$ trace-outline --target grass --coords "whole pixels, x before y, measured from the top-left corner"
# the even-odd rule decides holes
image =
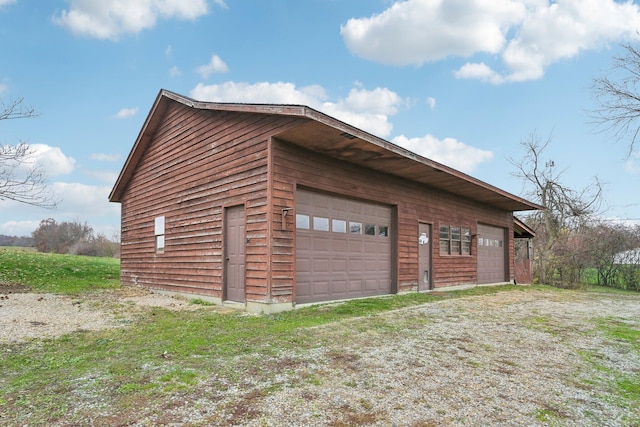
[[[571,292],[543,286],[502,286],[498,287],[477,287],[443,294],[415,293],[312,306],[297,310],[270,315],[249,315],[241,312],[221,313],[211,309],[206,301],[196,298],[189,302],[200,307],[191,311],[174,311],[158,308],[150,308],[134,316],[134,322],[126,328],[68,334],[60,338],[35,340],[21,344],[0,344],[0,423],[36,425],[56,424],[63,416],[67,425],[82,424],[103,411],[119,415],[118,419],[102,420],[102,424],[125,425],[137,422],[137,407],[160,412],[170,411],[171,401],[189,399],[195,402],[202,394],[214,395],[235,387],[249,389],[246,399],[241,395],[237,403],[222,402],[233,416],[241,417],[251,393],[269,393],[288,387],[323,383],[321,372],[306,372],[309,350],[324,346],[331,335],[313,333],[315,327],[346,319],[367,318],[363,324],[381,334],[401,333],[374,315],[384,312],[451,298],[497,294],[503,292]],[[119,270],[117,260],[98,258],[32,253],[0,248],[0,281],[24,284],[40,291],[74,294],[105,288],[117,288]],[[639,352],[640,331],[619,319],[603,319],[597,324],[604,335]],[[631,407],[640,405],[640,379],[637,373],[632,375],[616,374],[610,388]],[[544,407],[535,416],[541,422],[553,421],[557,414]],[[328,355],[343,365],[355,362],[356,355]],[[546,329],[551,319],[540,316],[530,320],[533,325]],[[265,384],[264,388],[256,390],[243,383],[248,377],[256,383]],[[429,318],[417,319],[419,327],[426,327]],[[368,402],[362,402],[363,409],[367,409]]]
[[[36,291],[67,294],[75,294],[96,289],[115,288],[119,287],[119,260],[111,258],[105,258],[42,253],[10,248],[1,248],[0,253],[0,283],[27,285]]]

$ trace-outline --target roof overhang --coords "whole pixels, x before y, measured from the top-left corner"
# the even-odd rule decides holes
[[[535,231],[528,226],[521,220],[518,218],[514,217],[514,238],[531,238],[535,237]]]
[[[352,164],[413,181],[467,199],[498,208],[505,211],[519,211],[538,210],[542,207],[454,169],[419,155],[306,106],[294,105],[250,104],[202,102],[161,89],[109,197],[110,201],[119,202],[128,182],[166,109],[169,102],[177,102],[189,107],[205,110],[224,111],[294,116],[305,119],[300,125],[273,135],[272,136],[315,152],[348,162]]]

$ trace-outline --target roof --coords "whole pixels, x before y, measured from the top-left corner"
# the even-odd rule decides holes
[[[535,237],[535,231],[528,226],[521,220],[518,218],[514,217],[514,237],[519,238],[531,238]]]
[[[492,206],[507,211],[542,210],[541,206],[509,193],[454,169],[424,157],[311,108],[301,105],[226,103],[198,101],[163,89],[159,93],[150,111],[109,197],[111,202],[120,202],[126,186],[161,120],[164,112],[170,103],[176,102],[191,108],[204,110],[292,116],[307,119],[300,125],[292,129],[283,131],[272,136],[310,150],[374,170],[410,180],[468,199]]]

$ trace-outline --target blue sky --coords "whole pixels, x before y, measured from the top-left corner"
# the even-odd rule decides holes
[[[295,0],[245,1],[223,0],[0,0],[0,99],[22,98],[41,114],[35,119],[0,121],[0,143],[14,145],[23,140],[31,144],[61,202],[55,211],[0,200],[0,234],[29,235],[43,219],[86,222],[109,237],[118,233],[120,206],[107,202],[108,195],[160,88],[202,100],[216,101],[305,104],[517,195],[523,194],[522,182],[513,177],[514,168],[507,159],[523,157],[519,142],[536,132],[544,139],[554,134],[546,154],[564,174],[563,183],[577,189],[587,186],[596,175],[604,182],[608,217],[640,222],[640,151],[626,159],[627,145],[615,142],[610,134],[594,132],[588,112],[596,107],[591,90],[592,80],[610,70],[613,55],[622,53],[618,44],[633,40],[640,30],[640,4],[607,0],[497,0],[493,1],[425,0]]]

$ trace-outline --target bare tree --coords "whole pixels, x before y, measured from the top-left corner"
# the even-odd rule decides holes
[[[607,75],[595,78],[593,84],[592,91],[599,105],[591,114],[596,127],[602,130],[612,131],[618,141],[628,141],[627,158],[635,151],[640,133],[640,50],[631,43],[623,44],[624,54],[613,57],[613,66]]]
[[[594,183],[582,190],[575,190],[562,183],[563,170],[557,170],[554,160],[543,160],[544,153],[552,139],[551,134],[544,142],[534,131],[528,138],[520,142],[524,155],[520,160],[508,159],[517,170],[512,174],[522,180],[525,187],[526,196],[545,208],[529,216],[526,221],[536,230],[536,239],[534,239],[534,252],[536,256],[533,267],[541,283],[552,283],[556,273],[572,280],[577,276],[569,267],[567,256],[577,259],[571,249],[581,247],[571,234],[571,230],[578,230],[586,220],[599,211],[603,185],[594,177]],[[562,274],[568,271],[573,273]]]
[[[16,145],[11,145],[4,143],[0,143],[0,200],[11,200],[31,205],[47,208],[54,208],[58,202],[49,190],[46,174],[40,165],[32,161],[34,152],[26,142],[21,142]],[[25,105],[22,98],[11,99],[8,103],[0,102],[0,121],[17,119],[32,118],[38,115],[32,107]]]

